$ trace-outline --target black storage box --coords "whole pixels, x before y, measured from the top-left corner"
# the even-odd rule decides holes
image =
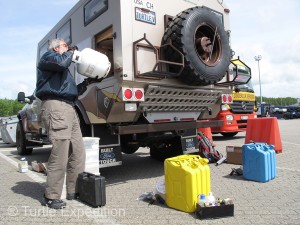
[[[226,205],[215,206],[209,207],[201,207],[197,202],[196,214],[198,218],[202,219],[227,217],[232,216],[234,216],[234,204]]]
[[[104,206],[106,203],[105,181],[105,177],[85,172],[82,173],[78,175],[78,187],[79,199],[93,207]]]

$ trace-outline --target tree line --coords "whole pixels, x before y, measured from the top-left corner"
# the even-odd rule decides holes
[[[15,115],[17,114],[19,110],[21,110],[24,105],[25,104],[20,103],[16,100],[4,99],[0,99],[0,117],[3,117]],[[262,97],[262,102],[265,102],[271,105],[282,106],[287,106],[292,105],[297,103],[297,98],[288,97],[282,98],[276,98]],[[260,102],[260,97],[258,96],[256,96],[256,100],[259,104]]]
[[[20,103],[16,100],[4,99],[0,99],[0,117],[5,117],[15,115],[21,110],[24,105],[25,104]]]
[[[297,98],[288,97],[280,98],[264,97],[262,97],[262,102],[268,103],[268,104],[276,106],[287,106],[292,105],[297,103]],[[260,97],[258,96],[256,96],[256,99],[257,103],[260,103]]]

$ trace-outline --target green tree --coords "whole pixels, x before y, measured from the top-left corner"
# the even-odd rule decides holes
[[[280,106],[287,106],[292,105],[297,103],[297,98],[288,97],[280,98],[266,97],[262,97],[262,101],[271,105]],[[256,96],[256,100],[259,104],[260,102],[260,97],[258,96]]]
[[[19,110],[21,110],[24,105],[20,103],[16,100],[12,100],[8,99],[4,98],[6,99],[0,99],[0,116],[3,117],[15,115],[17,114]]]

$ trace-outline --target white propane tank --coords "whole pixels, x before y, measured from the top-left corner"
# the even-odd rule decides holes
[[[76,63],[77,63],[77,71],[78,73],[87,77],[94,78],[103,78],[107,76],[109,72],[111,65],[109,61],[107,56],[101,53],[89,48],[86,48],[81,51],[79,51],[75,50],[73,56],[72,61]]]

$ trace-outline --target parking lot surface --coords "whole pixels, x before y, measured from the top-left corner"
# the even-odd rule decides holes
[[[242,176],[228,176],[233,168],[239,168],[239,165],[222,163],[219,167],[209,163],[211,174],[211,190],[215,196],[223,198],[232,198],[234,202],[234,217],[204,220],[198,219],[194,213],[187,213],[176,210],[156,202],[150,205],[140,197],[145,193],[154,191],[158,181],[164,177],[163,163],[152,159],[147,148],[141,148],[133,155],[123,155],[123,165],[102,169],[100,174],[106,178],[106,205],[98,208],[92,208],[79,201],[67,201],[67,207],[62,210],[55,210],[42,206],[40,202],[43,195],[46,178],[44,174],[31,171],[27,173],[19,173],[17,169],[17,163],[21,157],[16,154],[16,148],[0,143],[0,224],[114,224],[214,224],[300,224],[300,120],[278,120],[283,148],[282,153],[276,154],[277,164],[277,175],[275,179],[265,183],[244,180]],[[236,137],[227,139],[219,135],[213,136],[216,149],[225,155],[227,145],[243,146],[245,139],[245,133],[239,133]],[[27,157],[29,163],[34,160],[46,162],[50,153],[50,146],[33,150],[33,154]]]

